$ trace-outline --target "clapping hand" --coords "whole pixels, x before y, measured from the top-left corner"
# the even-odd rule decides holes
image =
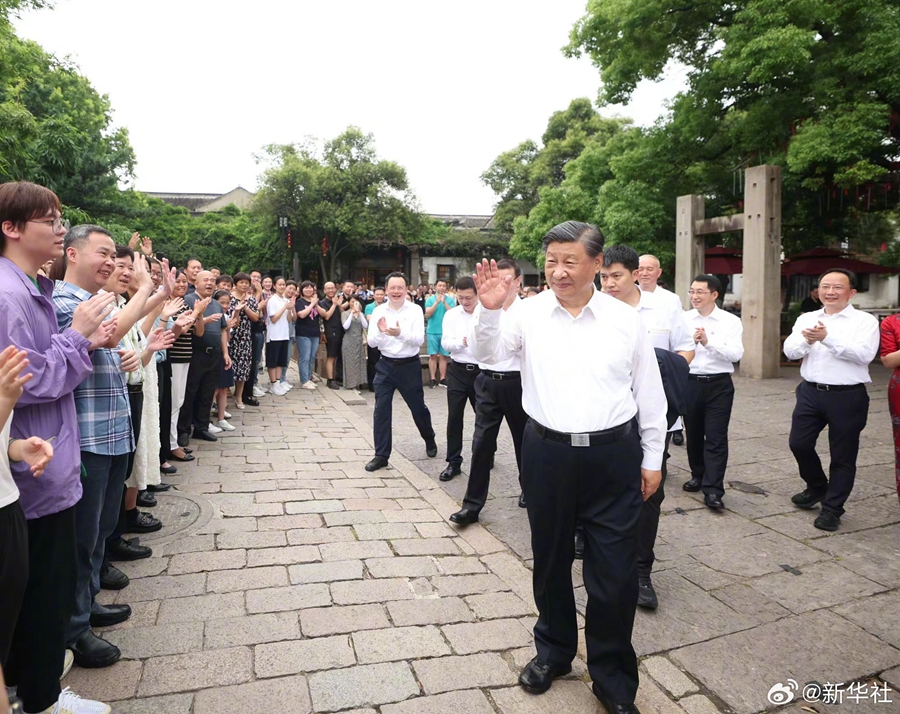
[[[820,320],[814,328],[808,328],[801,331],[802,336],[805,338],[808,344],[813,344],[814,342],[823,340],[827,335],[827,329],[823,323]]]
[[[91,351],[102,347],[106,347],[110,348],[115,346],[115,344],[110,344],[110,340],[113,339],[117,329],[117,317],[114,317],[101,323],[93,333],[87,337],[90,343],[88,350]]]
[[[23,385],[33,378],[33,374],[27,374],[20,377],[20,373],[28,366],[27,352],[10,345],[0,353],[0,398],[11,406],[17,401],[24,391]]]
[[[211,295],[194,303],[194,311],[202,315],[206,308],[210,305],[211,301]]]
[[[91,339],[93,334],[113,309],[113,303],[117,297],[112,291],[93,296],[86,301],[79,304],[74,311],[71,327],[85,337]]]
[[[40,477],[53,457],[54,453],[50,440],[45,440],[37,436],[33,436],[26,439],[21,440],[19,460],[29,464],[33,477]]]
[[[377,322],[377,327],[381,333],[387,333],[388,331],[386,319],[385,317],[381,317]]]
[[[694,342],[702,344],[704,346],[706,346],[708,342],[708,339],[706,335],[705,328],[699,327],[695,329],[693,337]]]
[[[171,331],[163,327],[159,327],[151,332],[148,339],[147,349],[153,352],[164,350],[172,346],[175,340],[175,336]]]
[[[495,260],[491,260],[489,264],[487,259],[483,259],[481,264],[476,264],[476,273],[473,277],[479,299],[484,309],[491,310],[497,310],[502,308],[511,294],[515,294],[515,287],[512,275],[504,276],[500,274]]]
[[[394,327],[387,328],[386,331],[387,334],[394,337],[398,337],[401,333],[401,328],[400,330],[399,322],[397,322]]]
[[[140,365],[140,353],[135,350],[126,350],[122,349],[117,351],[121,361],[121,371],[126,372],[133,372],[137,371]]]
[[[214,322],[219,321],[223,313],[215,313],[208,316],[204,316],[203,319],[204,324],[210,324]]]
[[[161,317],[163,320],[167,320],[180,312],[184,305],[183,298],[177,297],[168,300],[164,305],[161,312]]]
[[[171,296],[174,289],[177,272],[176,268],[169,265],[168,259],[163,258],[161,262],[161,276],[162,280],[161,284],[163,292],[167,297]]]
[[[136,255],[134,261],[134,279],[138,289],[145,287],[152,287],[152,279],[146,259],[143,255]]]
[[[174,324],[179,326],[182,330],[186,330],[192,326],[196,318],[190,312],[185,312],[176,319]]]

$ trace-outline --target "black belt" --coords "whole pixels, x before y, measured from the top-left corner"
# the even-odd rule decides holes
[[[830,392],[845,391],[854,389],[865,388],[864,384],[860,383],[849,385],[831,385],[806,381],[804,380],[806,384],[814,388],[818,391]]]
[[[207,347],[203,348],[203,351],[207,354],[211,354],[222,351],[221,350],[221,346],[213,346],[215,347],[209,346],[211,347]]]
[[[688,374],[689,378],[698,381],[708,382],[717,381],[723,379],[732,377],[731,373],[720,373],[718,374]]]
[[[142,383],[137,384],[127,384],[128,393],[142,393]]]
[[[388,363],[394,365],[401,365],[420,361],[420,356],[413,356],[405,358],[394,358],[388,357],[382,354],[380,360]]]
[[[537,433],[544,439],[577,447],[584,447],[600,445],[615,442],[630,433],[632,426],[631,420],[612,428],[600,431],[579,434],[559,432],[545,427],[534,420],[529,418],[529,422]]]
[[[466,371],[471,372],[479,371],[478,364],[457,362],[451,360],[451,364]]]
[[[488,376],[493,380],[521,379],[521,373],[518,371],[512,371],[504,372],[482,369],[481,373]]]

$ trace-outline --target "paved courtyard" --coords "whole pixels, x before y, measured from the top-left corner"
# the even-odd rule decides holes
[[[518,493],[511,441],[502,431],[489,500],[480,523],[458,531],[446,522],[464,493],[466,473],[443,485],[436,478],[442,467],[447,393],[441,388],[425,391],[438,433],[439,457],[429,459],[401,400],[396,404],[392,468],[369,474],[362,467],[371,456],[372,395],[322,390],[265,398],[262,408],[234,414],[236,430],[213,444],[198,443],[195,459],[172,478],[179,491],[158,496],[167,528],[141,541],[154,547],[154,558],[120,565],[133,581],[123,592],[102,592],[103,602],[127,602],[135,609],[130,621],[103,633],[123,651],[122,661],[105,670],[74,669],[64,683],[83,695],[108,701],[121,714],[183,714],[351,711],[383,714],[603,712],[591,693],[583,660],[544,696],[530,696],[516,685],[517,672],[533,655],[530,539],[525,511],[516,507]],[[841,704],[805,703],[799,690],[780,711],[853,714],[900,712],[900,694],[871,697],[877,686],[900,686],[900,507],[894,487],[893,452],[886,398],[887,371],[874,364],[869,425],[863,435],[857,483],[838,534],[826,534],[812,528],[813,513],[794,510],[788,499],[801,485],[786,442],[798,370],[786,367],[782,380],[759,382],[737,378],[724,513],[713,513],[680,487],[687,477],[685,448],[673,446],[654,580],[661,603],[658,612],[638,612],[634,640],[643,664],[638,704],[644,714],[735,712],[745,714],[776,708],[766,697],[774,685],[860,683]],[[579,563],[572,572],[583,603]]]

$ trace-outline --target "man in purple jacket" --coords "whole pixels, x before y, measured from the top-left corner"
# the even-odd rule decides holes
[[[60,333],[52,299],[53,283],[37,273],[43,264],[62,255],[65,227],[60,218],[60,203],[55,194],[43,187],[24,182],[0,184],[0,344],[26,350],[33,379],[26,383],[13,415],[10,438],[26,438],[33,435],[53,442],[55,455],[43,474],[35,479],[25,462],[10,464],[28,526],[28,581],[6,668],[8,685],[15,686],[26,712],[40,712],[55,705],[61,695],[59,682],[64,663],[66,630],[75,602],[76,563],[75,505],[82,496],[80,441],[73,391],[93,369],[89,351],[106,342],[116,326],[113,320],[103,321],[115,297],[112,293],[95,297],[77,308],[70,327]]]

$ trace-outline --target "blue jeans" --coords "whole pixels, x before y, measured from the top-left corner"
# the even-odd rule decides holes
[[[282,373],[280,377],[280,382],[287,382],[287,377],[288,369],[293,352],[295,337],[292,333],[289,339],[288,352],[288,365],[282,369]]]
[[[81,450],[83,496],[75,506],[76,576],[76,591],[75,606],[66,636],[67,643],[71,644],[90,627],[89,621],[94,600],[100,589],[99,575],[105,552],[105,541],[113,533],[118,521],[128,467],[129,455],[105,456]]]
[[[316,356],[320,342],[320,338],[316,337],[296,336],[299,356],[298,366],[302,385],[310,381],[314,368]]]

